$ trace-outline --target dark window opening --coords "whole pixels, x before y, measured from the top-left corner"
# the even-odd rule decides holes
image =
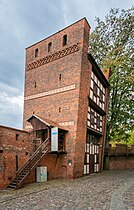
[[[34,88],[36,88],[36,81],[34,84]]]
[[[61,111],[61,107],[59,107],[59,114]]]
[[[61,81],[61,74],[59,74],[59,81]]]
[[[28,152],[25,152],[26,157],[28,154]]]
[[[19,135],[20,134],[16,134],[16,141],[18,141]]]
[[[16,171],[18,171],[18,155],[15,156],[16,160]]]
[[[0,153],[3,153],[3,150],[0,150]]]
[[[67,35],[64,35],[63,38],[63,46],[67,45]]]
[[[52,43],[51,41],[48,45],[48,52],[50,52],[52,48]]]
[[[38,57],[38,47],[35,51],[35,58]]]

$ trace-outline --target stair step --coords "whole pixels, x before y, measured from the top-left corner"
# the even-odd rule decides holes
[[[12,183],[9,185],[15,186],[16,184],[17,183]]]
[[[14,184],[16,185],[16,181],[13,181],[11,184],[15,185]]]
[[[9,185],[7,188],[9,189],[10,188],[14,189],[16,186],[17,185]]]
[[[11,183],[6,189],[12,189],[16,188],[16,184],[17,184],[17,188],[20,188],[22,186],[23,182],[23,180],[32,169],[33,167],[34,169],[40,159],[44,156],[43,155],[47,153],[48,151],[48,141],[49,139],[47,138],[44,145],[40,148],[42,150],[40,151],[38,150],[33,153],[34,157],[33,155],[30,159],[29,157],[29,162],[26,162],[26,164],[23,168],[22,167],[20,171],[18,171],[17,175]]]
[[[25,175],[23,176],[19,176],[18,179],[22,179],[26,176]]]
[[[28,169],[27,171],[23,171],[22,175],[28,173],[29,171]]]

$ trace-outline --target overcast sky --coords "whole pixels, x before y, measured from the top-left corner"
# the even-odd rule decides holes
[[[134,1],[132,0],[0,0],[0,68],[0,124],[13,127],[22,128],[23,106],[24,75],[25,57],[25,48],[30,45],[50,35],[71,24],[81,18],[86,17],[92,29],[95,27],[95,17],[99,17],[102,19],[104,19],[110,8],[115,8],[128,9],[133,5]]]

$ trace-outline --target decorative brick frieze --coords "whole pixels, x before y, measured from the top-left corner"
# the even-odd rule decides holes
[[[26,66],[26,70],[28,71],[32,69],[36,68],[43,65],[58,59],[73,53],[79,50],[79,43],[75,44],[60,51],[56,52],[51,55],[47,56],[36,61],[31,63]]]
[[[67,91],[75,89],[75,84],[74,84],[60,88],[52,90],[45,92],[43,92],[38,94],[27,96],[23,99],[25,100],[29,100],[37,98],[51,95],[64,92]]]

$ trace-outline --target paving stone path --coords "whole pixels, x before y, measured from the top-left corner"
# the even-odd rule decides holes
[[[134,170],[127,170],[123,171],[112,171],[104,172],[100,174],[96,174],[88,176],[73,180],[57,180],[51,181],[44,183],[35,183],[22,188],[22,189],[14,191],[0,191],[0,210],[134,210]]]

